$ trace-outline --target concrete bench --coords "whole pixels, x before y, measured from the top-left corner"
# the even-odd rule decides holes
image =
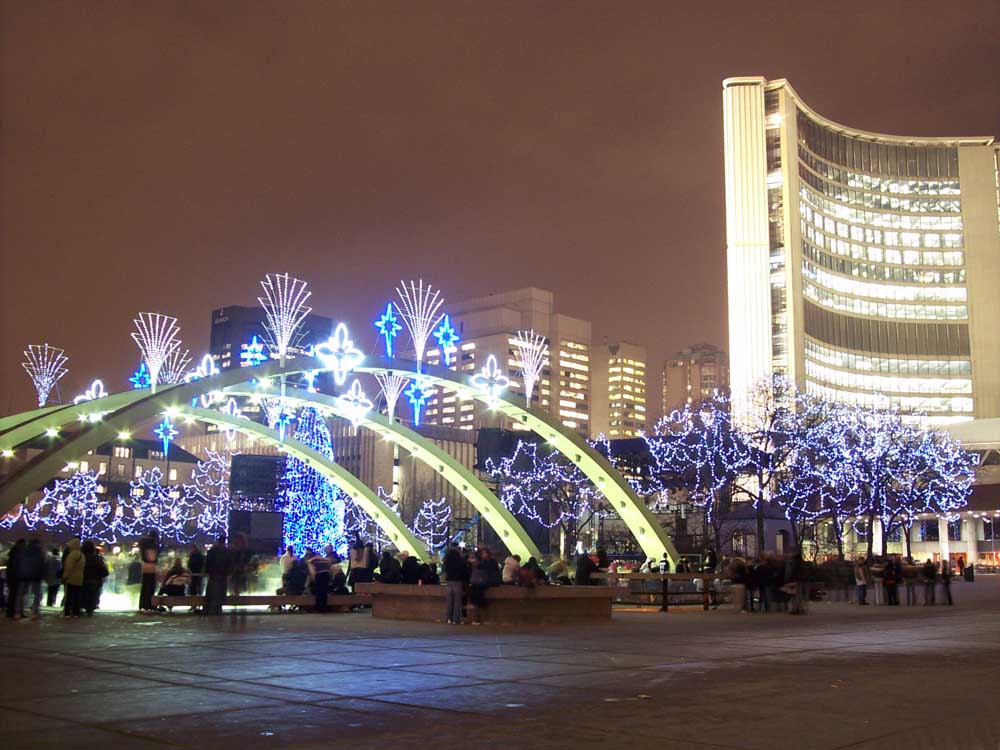
[[[507,624],[533,624],[609,620],[611,616],[614,591],[611,587],[597,586],[548,586],[526,587],[506,585],[487,589],[485,593],[486,604],[480,614],[483,622]],[[371,596],[373,617],[388,619],[430,621],[444,621],[447,590],[445,585],[420,586],[416,585],[373,583],[357,584],[357,591]],[[474,610],[474,605],[468,602],[467,611]]]
[[[273,607],[294,606],[309,608],[315,608],[315,597],[311,595],[227,595],[224,600],[225,606],[266,606]],[[328,595],[327,600],[328,609],[332,611],[349,611],[356,606],[368,605],[372,603],[371,597],[359,594],[349,595]],[[205,596],[153,596],[153,605],[157,607],[204,607]]]

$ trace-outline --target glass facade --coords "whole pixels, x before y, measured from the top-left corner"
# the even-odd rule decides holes
[[[783,86],[765,90],[768,209],[772,306],[772,370],[787,372],[789,316],[785,289],[794,276],[801,289],[802,371],[797,374],[807,391],[830,399],[870,406],[891,406],[941,422],[970,417],[974,408],[958,147],[944,143],[911,144],[841,131],[804,110]],[[783,225],[787,216],[795,217],[796,234]],[[782,164],[782,152],[796,164]],[[799,253],[790,252],[793,236]],[[782,139],[795,140],[782,149]]]

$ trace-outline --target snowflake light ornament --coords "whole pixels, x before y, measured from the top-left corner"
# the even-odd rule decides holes
[[[359,427],[366,414],[373,408],[373,403],[365,394],[362,389],[359,381],[355,379],[347,393],[337,397],[336,401],[339,407],[345,411],[355,429]]]
[[[323,364],[325,368],[331,371],[337,384],[344,385],[348,373],[364,361],[364,355],[354,344],[350,338],[346,324],[342,322],[336,326],[333,336],[327,341],[318,345],[314,349],[314,354]]]
[[[509,386],[510,380],[499,368],[495,356],[491,354],[487,358],[486,362],[480,372],[473,376],[472,380],[475,387],[484,393],[488,404],[491,408],[495,406],[502,392]]]
[[[454,355],[458,352],[457,345],[460,338],[451,323],[450,316],[446,313],[443,317],[440,324],[434,332],[434,336],[442,350],[443,359],[445,366],[451,366],[454,361]]]
[[[240,355],[241,367],[255,367],[268,359],[264,344],[258,340],[257,335],[253,335],[251,341],[247,344],[240,345],[242,350]]]

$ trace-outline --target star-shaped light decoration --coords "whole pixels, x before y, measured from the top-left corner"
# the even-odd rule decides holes
[[[133,373],[129,380],[132,385],[133,389],[144,389],[150,387],[150,377],[145,362],[141,362],[138,369]]]
[[[108,396],[108,394],[101,379],[96,379],[91,384],[89,388],[83,393],[75,397],[73,403],[77,404],[102,398]]]
[[[173,426],[169,417],[165,415],[162,422],[153,430],[154,434],[162,441],[164,457],[168,455],[169,445],[179,433]]]
[[[241,345],[240,364],[241,367],[253,367],[257,366],[268,359],[264,345],[255,334],[251,339],[250,343]]]
[[[391,358],[393,355],[393,340],[403,328],[393,310],[392,302],[389,302],[382,316],[376,320],[374,324],[384,338],[386,347],[386,355]]]
[[[279,440],[283,443],[287,429],[296,418],[294,412],[287,412],[282,410],[278,415],[275,421],[275,426],[278,430],[279,436]]]
[[[495,355],[489,355],[481,371],[472,377],[474,386],[485,394],[488,405],[494,408],[502,392],[509,386],[510,379],[499,369]]]
[[[411,383],[404,393],[413,409],[414,419],[413,418],[414,425],[419,426],[420,423],[421,411],[428,399],[427,389],[425,384],[420,377],[416,377]]]
[[[336,326],[333,336],[327,341],[315,347],[314,354],[323,364],[324,368],[331,371],[337,384],[343,385],[349,372],[364,361],[364,354],[358,350],[350,338],[346,324],[342,322]]]
[[[454,361],[454,354],[458,351],[456,346],[460,338],[454,328],[451,324],[449,315],[445,313],[440,324],[433,334],[442,350],[443,359],[445,366],[451,366]]]
[[[359,381],[355,378],[348,393],[338,396],[336,400],[338,405],[347,415],[355,429],[359,427],[361,422],[365,416],[373,407],[373,403],[365,394],[362,389]]]

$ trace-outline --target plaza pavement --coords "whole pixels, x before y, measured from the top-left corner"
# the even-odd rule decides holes
[[[882,608],[815,604],[807,617],[741,615],[719,612],[617,612],[610,623],[581,627],[473,627],[373,620],[368,614],[318,615],[251,614],[244,617],[146,616],[108,612],[75,622],[48,615],[40,622],[0,623],[0,747],[7,748],[323,748],[598,748],[689,750],[713,748],[874,749],[1000,748],[1000,580],[984,578],[974,584],[955,584],[957,607]]]

